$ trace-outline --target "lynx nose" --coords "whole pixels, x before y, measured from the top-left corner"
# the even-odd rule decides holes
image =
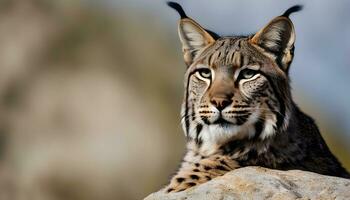
[[[219,111],[223,110],[225,108],[232,103],[232,102],[231,98],[225,97],[212,97],[210,101]]]

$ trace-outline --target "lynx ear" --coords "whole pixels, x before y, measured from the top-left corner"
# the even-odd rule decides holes
[[[196,22],[187,16],[183,9],[178,3],[172,2],[167,2],[168,6],[176,10],[179,14],[181,18],[179,22],[178,31],[179,35],[182,45],[184,57],[185,62],[188,66],[191,65],[199,50],[214,42],[216,40],[213,38],[218,38],[218,35],[213,32],[208,31],[203,28]]]
[[[277,63],[283,71],[288,71],[289,66],[293,58],[294,51],[295,33],[293,25],[289,18],[281,16],[274,19],[266,26],[257,33],[254,36],[251,40],[251,42],[261,47],[269,53],[273,55]]]
[[[191,65],[198,52],[199,51],[208,45],[214,42],[215,41],[214,39],[209,33],[193,20],[189,18],[185,18],[180,20],[178,29],[179,35],[182,45],[184,56],[185,63],[189,66],[190,65]]]
[[[288,72],[289,66],[293,59],[294,54],[295,32],[293,24],[288,17],[291,13],[301,10],[303,8],[300,6],[294,6],[289,9],[281,16],[277,17],[274,19],[258,32],[255,34],[251,40],[251,42],[259,46],[264,49],[268,53],[272,54],[276,61],[279,66],[286,72]]]

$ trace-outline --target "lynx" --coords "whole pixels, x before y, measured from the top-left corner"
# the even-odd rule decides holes
[[[187,16],[179,4],[170,1],[168,5],[178,11],[181,17],[178,27],[178,31],[187,68],[185,76],[185,91],[182,109],[182,123],[187,141],[187,152],[179,169],[166,188],[166,192],[178,192],[208,181],[237,168],[248,166],[260,166],[274,169],[285,170],[296,169],[310,171],[321,174],[349,178],[349,174],[331,152],[322,137],[313,119],[303,113],[293,101],[290,88],[288,71],[294,56],[295,31],[293,24],[289,18],[290,14],[300,10],[302,6],[294,6],[290,8],[281,15],[271,20],[268,24],[253,35],[222,37],[211,31],[205,29],[192,19]]]

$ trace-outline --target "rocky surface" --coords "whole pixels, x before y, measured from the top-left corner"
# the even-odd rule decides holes
[[[284,171],[274,170],[258,167],[245,167],[233,171],[221,177],[216,178],[206,183],[190,189],[183,192],[167,194],[162,190],[152,194],[145,198],[145,200],[171,200],[175,199],[180,200],[224,200],[247,199],[262,200],[262,199],[285,200],[292,200],[296,199],[303,200],[315,199],[320,200],[336,199],[337,200],[350,199],[350,180],[341,178],[321,175],[315,173],[296,170]]]

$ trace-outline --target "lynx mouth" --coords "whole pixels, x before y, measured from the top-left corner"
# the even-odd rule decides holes
[[[219,118],[214,122],[212,124],[224,126],[235,125],[233,123],[226,120],[221,117]]]

